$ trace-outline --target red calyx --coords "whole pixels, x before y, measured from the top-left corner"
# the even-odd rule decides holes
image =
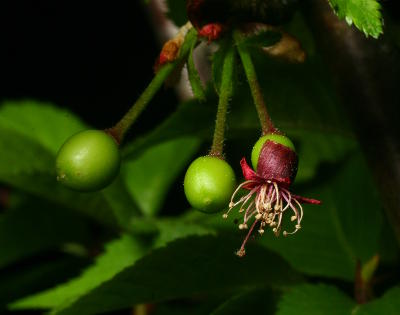
[[[280,183],[284,186],[289,186],[294,180],[297,173],[298,161],[298,157],[295,151],[284,145],[268,140],[263,146],[259,157],[257,169],[257,174],[263,178],[268,180],[272,180]]]
[[[210,42],[219,38],[222,34],[224,32],[226,19],[221,13],[222,12],[226,15],[228,11],[226,1],[222,1],[193,0],[187,0],[187,11],[188,17],[192,24],[198,31],[200,37],[205,37]]]
[[[249,166],[243,157],[241,161],[242,172],[246,180],[250,180],[255,181],[243,188],[250,188],[260,184],[269,180],[277,183],[283,187],[288,188],[294,180],[297,173],[298,157],[296,153],[291,149],[283,145],[267,140],[262,149],[258,160],[257,173]]]
[[[244,157],[240,162],[244,178],[248,181],[253,181],[242,187],[249,190],[250,190],[260,185],[262,185],[267,181],[276,182],[281,187],[288,189],[295,178],[297,172],[298,160],[297,154],[291,149],[283,145],[267,140],[262,149],[259,158],[256,172],[248,165]],[[292,194],[292,196],[301,203],[316,204],[321,204],[321,201]]]
[[[222,24],[220,23],[211,23],[205,25],[198,31],[198,35],[201,37],[203,37],[207,38],[209,42],[210,42],[219,38],[223,32],[224,29]]]

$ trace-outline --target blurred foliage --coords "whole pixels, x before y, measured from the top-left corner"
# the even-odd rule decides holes
[[[205,153],[211,141],[216,110],[219,70],[225,42],[213,58],[213,74],[216,85],[209,83],[204,91],[192,63],[190,71],[195,84],[208,97],[202,102],[192,100],[179,104],[175,112],[147,134],[126,143],[122,146],[123,161],[120,176],[114,184],[100,192],[85,194],[70,191],[56,184],[54,158],[59,147],[70,135],[88,127],[72,113],[55,105],[33,101],[6,102],[0,106],[0,181],[19,200],[10,203],[0,215],[0,272],[11,270],[49,253],[57,253],[58,260],[34,264],[27,270],[10,272],[0,287],[2,294],[0,309],[23,310],[37,309],[56,314],[96,314],[131,308],[137,305],[152,304],[154,314],[238,314],[258,312],[265,314],[394,314],[398,314],[399,290],[395,285],[398,279],[380,286],[372,301],[358,306],[352,296],[357,263],[364,265],[376,254],[382,258],[374,279],[389,277],[398,263],[398,249],[382,211],[382,205],[362,153],[321,59],[317,52],[311,35],[301,16],[297,14],[292,22],[284,27],[300,39],[309,57],[304,64],[287,64],[255,52],[254,57],[263,91],[272,116],[278,127],[294,140],[300,159],[299,171],[293,190],[297,193],[323,200],[322,206],[306,206],[302,229],[294,237],[276,238],[271,231],[250,241],[246,258],[240,259],[234,255],[244,235],[234,224],[237,214],[224,221],[220,214],[206,215],[187,208],[187,204],[175,201],[183,197],[182,174],[192,159]],[[260,133],[258,121],[243,73],[238,69],[235,94],[230,106],[227,135],[227,157],[239,175],[239,161],[242,156],[249,157],[253,145]],[[170,16],[180,25],[187,19],[182,9],[183,1],[171,1]],[[358,27],[360,11],[338,5],[339,14],[349,15]],[[360,26],[371,35],[379,34],[379,27]],[[43,281],[51,276],[53,282]]]

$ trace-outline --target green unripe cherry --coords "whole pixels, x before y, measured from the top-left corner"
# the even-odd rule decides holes
[[[186,173],[184,181],[184,188],[186,197],[192,207],[206,213],[214,213],[222,210],[228,206],[231,197],[236,185],[236,181],[234,172],[228,163],[216,157],[208,156],[204,156],[198,158],[191,163]]]
[[[120,154],[118,146],[116,142],[110,135],[103,131],[99,130],[87,130],[78,133],[70,137],[62,146],[59,150],[56,159],[56,164],[57,180],[64,185],[74,190],[81,191],[93,191],[101,189],[110,184],[118,174],[120,165]]]
[[[253,147],[251,155],[251,159],[254,170],[257,170],[258,160],[261,150],[265,142],[268,140],[278,143],[287,147],[288,147],[294,151],[295,151],[295,149],[294,145],[291,140],[287,137],[283,135],[279,134],[271,133],[260,137]]]

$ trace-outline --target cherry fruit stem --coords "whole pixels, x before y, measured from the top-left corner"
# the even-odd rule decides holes
[[[153,79],[134,104],[130,109],[115,126],[106,130],[118,143],[121,143],[126,133],[146,107],[174,70],[178,69],[187,58],[195,42],[197,42],[197,32],[194,28],[190,28],[179,51],[179,55],[176,60],[167,63],[160,67]]]
[[[163,84],[175,68],[175,63],[168,63],[159,69],[159,70],[151,82],[143,92],[134,104],[130,109],[115,126],[106,131],[115,138],[118,143],[121,143],[126,133],[146,107]]]
[[[261,126],[262,130],[262,135],[270,133],[276,133],[277,131],[268,113],[267,108],[260,85],[258,81],[257,75],[255,69],[250,53],[248,49],[245,45],[241,43],[241,34],[236,31],[234,36],[237,47],[238,52],[246,75],[250,88],[257,112]]]
[[[217,114],[212,146],[209,155],[218,157],[223,159],[223,147],[225,138],[226,120],[227,112],[230,99],[233,93],[233,76],[235,61],[235,50],[231,48],[227,50],[227,51],[224,57],[221,82],[220,91]]]

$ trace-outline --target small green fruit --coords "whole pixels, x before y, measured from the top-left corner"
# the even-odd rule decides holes
[[[283,145],[289,148],[294,151],[295,151],[295,149],[294,145],[290,139],[284,135],[271,133],[260,137],[253,147],[251,155],[251,159],[254,170],[257,170],[258,160],[262,148],[264,144],[267,140]]]
[[[120,154],[118,146],[116,142],[110,135],[103,131],[99,130],[87,130],[78,133],[70,137],[60,148],[56,158],[56,164],[57,180],[64,185],[74,190],[81,191],[93,191],[101,189],[110,184],[118,174],[120,165]]]
[[[230,165],[225,161],[215,157],[209,156],[203,156],[205,157],[200,157],[191,163],[186,173],[184,181],[184,188],[186,197],[192,207],[206,213],[214,213],[222,210],[228,206],[231,197],[236,185],[235,175]]]

